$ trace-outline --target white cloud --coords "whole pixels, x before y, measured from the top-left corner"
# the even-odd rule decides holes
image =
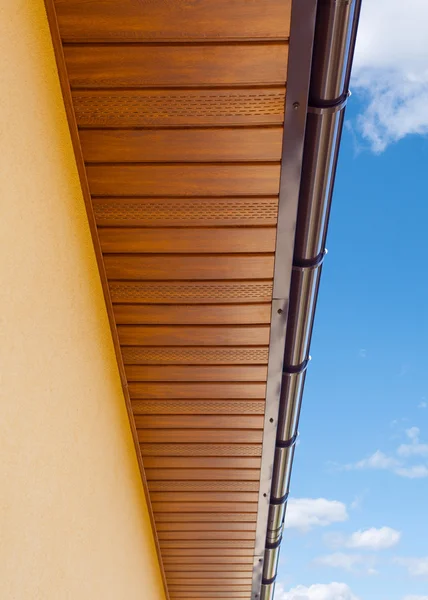
[[[409,467],[405,467],[399,468],[395,471],[397,475],[411,479],[418,479],[428,477],[428,467],[424,465],[416,465]]]
[[[367,356],[367,350],[363,348],[362,347],[359,351],[359,357],[365,359]]]
[[[374,569],[375,561],[375,557],[359,555],[360,554],[350,554],[341,552],[337,552],[332,554],[320,556],[315,559],[314,563],[322,566],[334,568],[340,568],[350,572],[363,572],[371,575],[378,572]]]
[[[287,592],[281,584],[276,587],[275,600],[360,600],[352,592],[348,585],[344,583],[333,582],[328,584],[314,584],[309,586],[309,587],[301,585],[295,587]]]
[[[347,509],[344,503],[337,501],[333,501],[322,498],[313,499],[309,498],[302,498],[298,499],[292,498],[288,501],[285,527],[290,528],[296,528],[302,531],[308,531],[313,527],[319,526],[324,527],[336,522],[342,522],[348,519]]]
[[[357,462],[343,465],[331,464],[341,470],[361,470],[366,469],[390,471],[401,477],[412,479],[423,478],[428,477],[428,464],[424,464],[408,465],[407,460],[415,456],[428,457],[428,444],[421,443],[419,438],[420,432],[419,427],[411,427],[406,430],[406,435],[410,443],[401,444],[396,451],[399,458],[393,456],[389,456],[382,451],[378,450],[368,457]]]
[[[428,407],[428,403],[423,399],[423,401],[422,399],[418,405],[418,408],[424,409]],[[428,597],[427,598],[428,600]]]
[[[408,595],[404,597],[403,600],[428,600],[428,596],[412,595]]]
[[[350,548],[368,548],[372,550],[380,550],[392,547],[399,542],[401,535],[399,531],[389,527],[383,527],[379,528],[372,528],[364,530],[360,530],[353,533],[349,537],[345,545]]]
[[[382,452],[378,450],[373,454],[369,457],[358,462],[354,465],[349,465],[350,468],[361,469],[382,469],[388,470],[396,467],[400,465],[399,461],[394,458],[389,457]]]
[[[420,443],[419,438],[420,431],[418,427],[413,427],[406,430],[407,437],[411,440],[411,444],[403,444],[398,447],[397,452],[398,456],[407,457],[416,455],[423,456],[428,456],[428,444]]]
[[[366,101],[366,110],[359,116],[358,127],[362,135],[369,143],[373,151],[382,152],[389,144],[399,140],[409,134],[428,134],[428,46],[426,42],[426,24],[428,20],[428,3],[424,0],[407,0],[405,11],[401,0],[365,0],[363,4],[354,63],[352,86],[356,92],[360,92]]]
[[[400,565],[407,568],[409,574],[413,576],[424,576],[428,575],[428,556],[420,558],[396,558],[395,562]]]

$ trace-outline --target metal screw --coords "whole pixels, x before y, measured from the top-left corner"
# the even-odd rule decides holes
[[[263,561],[264,560],[260,558],[259,561],[259,563],[262,563]]]
[[[279,308],[277,311],[278,314],[282,314],[283,310],[284,309]]]
[[[267,496],[266,492],[265,494],[264,492],[263,497],[265,497],[266,499]]]
[[[273,420],[275,419],[271,418],[269,419],[270,423],[273,423],[275,421]]]
[[[294,110],[298,110],[300,106],[300,103],[298,102],[294,102],[293,104],[293,108]]]

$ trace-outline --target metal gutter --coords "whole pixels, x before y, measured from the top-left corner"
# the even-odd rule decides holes
[[[261,584],[258,591],[253,587],[253,597],[262,600],[273,600],[275,583],[287,501],[303,391],[307,367],[310,359],[309,351],[323,259],[326,253],[325,246],[333,187],[346,103],[349,95],[349,82],[361,4],[361,0],[318,0],[308,105],[296,229],[281,389],[275,452]]]

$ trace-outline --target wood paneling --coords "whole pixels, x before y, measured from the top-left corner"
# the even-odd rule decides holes
[[[279,185],[280,165],[275,163],[251,164],[188,164],[180,165],[175,164],[149,165],[122,165],[115,163],[111,165],[99,164],[91,164],[86,167],[90,190],[93,195],[100,196],[162,196],[166,195],[199,196],[220,196],[277,195],[279,191]]]
[[[217,327],[211,326],[206,327],[202,326],[135,326],[119,325],[118,331],[121,344],[126,345],[172,346],[225,345],[235,346],[240,345],[269,345],[269,326],[221,326]]]
[[[238,443],[228,444],[204,443],[200,444],[162,443],[140,443],[141,452],[145,456],[205,456],[218,457],[261,456],[261,447],[256,444],[236,444]]]
[[[241,400],[227,398],[222,400],[212,399],[171,399],[167,400],[163,399],[152,399],[146,400],[136,399],[132,400],[132,407],[135,415],[144,414],[172,414],[181,415],[190,414],[207,415],[212,414],[223,415],[233,415],[256,414],[263,415],[265,410],[265,403],[264,399],[252,400],[245,399]]]
[[[97,224],[101,226],[165,227],[180,226],[196,227],[265,226],[275,226],[277,222],[278,206],[278,199],[275,195],[266,197],[242,198],[239,197],[187,198],[94,198],[93,205]]]
[[[231,530],[236,531],[255,531],[256,527],[255,522],[219,522],[213,521],[211,522],[159,522],[157,526],[157,531],[173,531],[177,532],[182,531],[212,531],[210,530],[219,531],[227,531]],[[211,570],[201,567],[193,569],[196,571],[201,570]],[[179,571],[181,569],[175,569]]]
[[[210,443],[261,443],[262,439],[262,430],[258,430],[224,429],[220,430],[168,429],[138,429],[138,435],[140,442],[145,443],[201,443],[205,442]],[[220,478],[220,469],[214,475]],[[236,428],[240,425],[239,420],[236,421]]]
[[[190,229],[172,228],[167,230],[154,228],[100,228],[99,234],[102,250],[106,253],[192,253],[243,253],[273,253],[275,249],[276,228],[258,228],[254,230],[250,228],[222,229],[214,229],[194,228]]]
[[[203,0],[144,1],[140,0],[47,0],[49,14],[83,190],[87,197],[89,215],[133,430],[151,505],[171,600],[248,599],[251,591],[259,493],[276,236],[291,5],[291,0]],[[61,36],[56,36],[55,8]]]
[[[171,456],[165,457],[160,456],[156,457],[145,456],[143,460],[146,469],[183,468],[228,468],[231,464],[231,459],[228,457],[184,457]],[[256,469],[260,468],[261,460],[259,457],[234,457],[233,462],[234,468],[239,468]]]
[[[150,87],[222,86],[265,85],[284,85],[288,54],[288,43],[277,44],[213,45],[105,45],[65,46],[64,51],[71,88]]]
[[[142,382],[130,382],[129,387],[131,398],[166,399],[170,398],[175,399],[202,399],[206,398],[211,399],[221,398],[230,399],[263,399],[265,395],[266,387],[265,383],[217,382]]]
[[[139,89],[81,90],[73,90],[73,97],[75,113],[79,127],[114,127],[119,128],[142,127],[213,126],[211,127],[238,126],[282,125],[284,118],[284,108],[285,88],[281,86],[264,88],[194,89],[143,90]]]
[[[196,255],[178,256],[169,254],[165,256],[159,255],[124,255],[106,254],[105,259],[106,270],[109,278],[117,281],[121,279],[130,280],[183,280],[196,279],[201,281],[206,280],[221,280],[236,279],[242,277],[247,279],[273,276],[274,260],[274,254],[252,255],[253,254],[235,256],[227,255],[212,255],[206,256]],[[139,247],[144,243],[144,235],[140,236]],[[144,230],[137,230],[138,235]],[[196,230],[189,230],[190,235]],[[192,243],[191,238],[188,242]],[[181,244],[185,243],[184,239]]]
[[[282,127],[266,128],[174,129],[124,130],[90,129],[80,131],[80,137],[84,159],[90,163],[121,162],[176,162],[257,161],[277,161],[281,160]]]
[[[110,292],[113,302],[122,303],[174,304],[241,303],[246,302],[270,302],[272,298],[272,280],[231,282],[218,280],[211,282],[198,281],[194,282],[169,281],[161,282],[153,281],[147,282],[141,281],[125,282],[110,280]],[[144,278],[144,272],[140,276]]]
[[[263,429],[264,417],[261,415],[236,415],[232,417],[228,415],[135,415],[136,428],[147,429],[235,429],[238,423],[242,429]]]
[[[256,4],[243,0],[204,0],[204,2],[184,2],[180,0],[170,1],[166,4],[162,2],[137,2],[133,0],[94,0],[90,3],[86,0],[55,0],[60,28],[63,39],[67,41],[127,41],[131,42],[153,40],[205,40],[232,39],[236,40],[255,39],[283,39],[289,36],[290,13],[291,3],[280,0],[259,0]]]
[[[190,325],[261,324],[269,324],[271,308],[269,303],[262,304],[228,305],[205,305],[201,311],[200,306],[154,305],[121,305],[115,304],[114,309],[117,324],[130,324],[161,325],[165,324],[180,325]]]
[[[196,346],[192,347],[169,347],[163,348],[155,347],[133,346],[124,346],[122,349],[123,358],[125,364],[148,364],[164,365],[168,364],[201,365],[208,365],[217,364],[226,365],[243,364],[247,365],[254,364],[267,364],[268,351],[266,347],[200,347]]]
[[[199,366],[158,366],[136,365],[127,365],[126,370],[128,381],[182,381],[189,382],[206,381],[210,382],[221,381],[227,381],[231,382],[240,381],[266,381],[267,377],[267,367],[265,366]]]

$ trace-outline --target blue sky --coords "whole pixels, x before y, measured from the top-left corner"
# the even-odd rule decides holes
[[[354,75],[353,94],[348,107],[327,245],[329,253],[325,262],[311,350],[312,360],[308,373],[300,426],[300,440],[295,459],[286,531],[281,554],[276,600],[428,600],[428,268],[425,261],[428,254],[428,139],[425,135],[428,131],[428,49],[422,51],[427,59],[423,70],[418,36],[422,19],[425,38],[428,30],[428,3],[415,0],[406,3],[406,20],[399,19],[396,0],[366,0]],[[399,38],[405,59],[398,61],[395,49]],[[383,35],[393,38],[395,47],[389,43]]]

